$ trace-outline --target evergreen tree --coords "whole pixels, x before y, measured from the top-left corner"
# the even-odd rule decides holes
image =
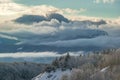
[[[59,62],[57,58],[52,62],[52,65],[58,68],[59,68]]]

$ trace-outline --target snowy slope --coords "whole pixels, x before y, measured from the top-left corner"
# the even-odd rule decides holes
[[[70,70],[62,71],[58,69],[54,72],[49,72],[51,73],[46,72],[42,73],[36,77],[31,80],[60,80],[61,79],[63,75],[70,75],[71,73],[71,71]]]

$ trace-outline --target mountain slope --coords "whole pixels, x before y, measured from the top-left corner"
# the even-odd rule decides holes
[[[62,76],[65,75],[70,75],[71,73],[71,71],[70,70],[62,71],[58,69],[54,72],[49,72],[51,73],[45,72],[32,79],[33,80],[61,80]]]
[[[37,23],[43,21],[52,21],[50,20],[55,19],[59,21],[60,22],[64,22],[68,23],[70,21],[62,15],[57,13],[52,13],[50,14],[45,17],[46,16],[34,15],[23,15],[23,16],[16,19],[14,21],[18,23],[25,24],[30,24]]]

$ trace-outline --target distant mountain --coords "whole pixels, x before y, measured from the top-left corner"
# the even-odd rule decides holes
[[[30,24],[37,23],[43,21],[52,21],[50,20],[55,19],[59,21],[60,22],[64,22],[68,23],[70,21],[62,15],[57,13],[53,13],[48,15],[46,16],[48,17],[37,15],[23,15],[23,16],[18,18],[15,20],[14,21],[18,23],[25,24]]]
[[[82,23],[83,27],[85,25],[89,26],[94,25],[97,27],[101,26],[99,25],[104,25],[108,23],[104,20],[94,21],[89,20],[77,21],[76,20],[71,22],[76,23]]]
[[[62,15],[57,13],[53,13],[48,15],[47,14],[47,18],[50,22],[50,20],[55,19],[59,21],[60,22],[64,22],[69,23],[70,22],[69,19],[66,18]]]
[[[15,22],[23,24],[32,24],[36,22],[37,23],[42,21],[46,21],[46,18],[44,16],[34,15],[22,15],[24,16],[17,18],[19,19],[14,20]]]

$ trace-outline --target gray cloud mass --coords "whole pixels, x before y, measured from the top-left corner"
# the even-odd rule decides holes
[[[52,14],[46,17],[42,16],[32,15],[25,15],[16,19],[6,23],[7,24],[0,24],[0,46],[0,52],[30,52],[49,51],[61,52],[74,51],[85,51],[89,50],[89,51],[93,50],[97,50],[109,48],[120,48],[120,25],[116,23],[111,23],[106,20],[102,20],[102,19],[96,21],[90,20],[71,20],[67,18],[60,14],[56,13],[52,13]]]

